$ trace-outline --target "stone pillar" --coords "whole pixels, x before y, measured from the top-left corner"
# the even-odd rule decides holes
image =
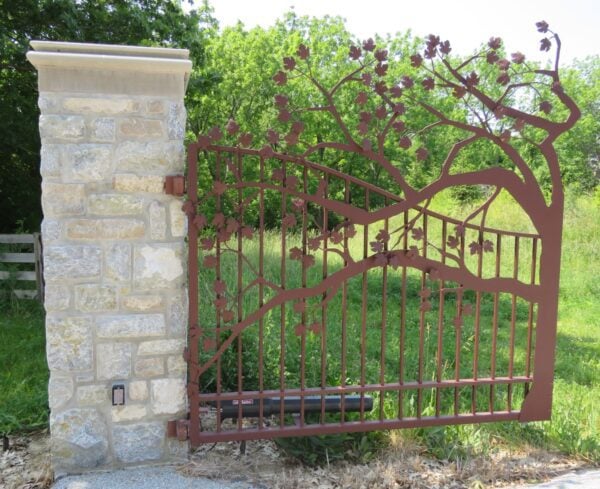
[[[184,253],[185,220],[180,199],[163,193],[164,176],[183,173],[185,114],[183,99],[191,64],[187,50],[34,41],[27,58],[38,69],[40,118],[44,261],[45,265],[47,357],[50,372],[49,395],[53,464],[57,474],[97,468],[164,461],[186,453],[186,445],[166,438],[166,422],[186,415],[186,365],[182,356],[186,341],[186,261]],[[125,405],[112,406],[112,386],[125,385]]]

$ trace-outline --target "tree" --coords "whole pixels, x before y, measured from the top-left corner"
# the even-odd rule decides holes
[[[184,13],[177,1],[169,0],[0,0],[0,131],[3,135],[0,139],[0,232],[13,232],[18,229],[37,230],[41,220],[39,158],[40,143],[38,130],[37,85],[35,70],[26,59],[30,39],[44,40],[142,45],[188,48],[194,65],[202,66],[204,53],[202,29],[214,22],[206,5],[198,12]]]
[[[257,150],[249,149],[253,138],[232,118],[223,129],[216,127],[198,138],[191,150],[217,154],[214,183],[206,188],[199,201],[193,195],[185,207],[194,228],[203,235],[204,267],[219,269],[220,254],[231,253],[252,270],[256,280],[228,292],[228,285],[218,278],[214,285],[217,322],[231,323],[228,336],[219,344],[208,342],[204,349],[218,348],[217,354],[191,371],[191,387],[247,327],[278,306],[291,301],[303,320],[294,328],[298,336],[319,332],[319,320],[308,325],[307,301],[317,298],[316,315],[350,278],[381,267],[417,269],[423,273],[421,312],[431,309],[425,278],[433,284],[441,280],[456,283],[460,303],[464,289],[492,293],[511,293],[537,305],[535,363],[535,382],[522,410],[522,420],[545,419],[549,414],[552,384],[552,362],[556,331],[558,280],[564,199],[560,168],[555,145],[558,138],[572,128],[582,113],[565,91],[558,72],[561,41],[543,20],[536,25],[545,36],[540,43],[542,51],[557,50],[552,67],[544,69],[529,65],[521,52],[512,53],[510,61],[501,55],[502,40],[493,37],[481,51],[463,60],[450,57],[451,45],[433,34],[427,37],[423,51],[410,54],[410,64],[418,71],[393,80],[389,78],[388,50],[377,46],[371,38],[345,52],[352,62],[334,82],[307,45],[301,43],[294,54],[283,57],[283,67],[271,77],[279,88],[302,79],[315,89],[308,105],[296,105],[293,99],[282,93],[274,95],[279,121],[266,132],[266,142]],[[541,244],[539,281],[525,284],[515,276],[483,276],[469,265],[468,257],[495,252],[495,243],[483,237],[488,209],[501,192],[507,192],[530,218]],[[251,258],[243,253],[243,241],[254,237],[253,224],[247,221],[245,211],[253,200],[262,200],[268,191],[283,194],[280,214],[282,233],[301,224],[302,245],[289,248],[289,260],[301,263],[302,285],[294,288],[268,281],[251,263]],[[426,230],[417,224],[435,196],[446,190],[462,185],[482,185],[491,189],[489,197],[445,236],[442,245],[428,241]],[[314,162],[323,152],[358,158],[366,164],[380,168],[390,181],[389,189],[378,188]],[[314,284],[306,284],[306,270],[316,265],[317,256],[339,255],[345,265]],[[393,158],[400,147],[417,164],[430,163],[429,179],[421,182],[407,179],[406,167]],[[319,112],[338,128],[321,138],[306,137],[305,116]],[[315,221],[314,234],[307,233],[309,206],[317,206],[342,218],[333,228]],[[239,305],[252,287],[268,288],[270,295],[254,311],[243,316]],[[503,158],[470,168],[456,164],[484,145]],[[367,235],[366,228],[379,226],[385,222],[361,257],[349,252],[348,239]],[[349,188],[352,183],[383,197],[376,203],[352,199]],[[541,160],[549,176],[548,196],[531,166]],[[247,179],[243,172],[241,156],[253,157],[260,170]],[[449,139],[433,155],[428,146],[428,138]],[[409,122],[410,109],[424,112],[428,116],[417,120],[419,127]],[[341,180],[346,192],[333,192],[329,182],[335,178]],[[191,330],[192,346],[205,333],[197,326]],[[477,238],[468,241],[466,228],[480,230]],[[466,308],[460,308],[454,324],[459,328]],[[311,186],[308,179],[316,173],[318,184]],[[387,228],[394,218],[402,224]],[[237,246],[227,243],[237,235]],[[406,219],[409,210],[417,217]],[[237,320],[233,309],[238,304]]]
[[[598,185],[600,177],[600,57],[596,55],[573,63],[572,67],[567,68],[562,75],[562,83],[568,93],[572,94],[582,113],[581,119],[575,127],[557,140],[557,150],[561,158],[563,174],[563,180],[566,185],[576,184],[581,190],[588,190]]]

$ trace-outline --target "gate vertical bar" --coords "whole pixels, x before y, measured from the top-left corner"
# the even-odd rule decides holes
[[[191,145],[188,149],[188,181],[187,196],[193,212],[188,213],[188,298],[189,308],[188,323],[189,327],[188,338],[188,348],[186,352],[188,367],[188,382],[187,387],[189,400],[190,422],[190,440],[193,446],[200,443],[199,435],[200,431],[199,394],[199,379],[196,373],[198,364],[200,328],[198,323],[199,315],[198,292],[198,232],[194,223],[194,219],[198,204],[197,187],[198,176],[197,167],[198,152],[195,146]]]

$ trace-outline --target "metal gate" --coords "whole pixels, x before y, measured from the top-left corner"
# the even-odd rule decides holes
[[[566,107],[567,117],[559,121],[525,112],[509,104],[506,94],[493,98],[480,90],[468,62],[455,68],[447,56],[449,45],[430,35],[423,56],[434,61],[421,80],[404,76],[398,85],[386,85],[387,53],[376,48],[371,40],[349,49],[354,68],[330,88],[325,88],[310,71],[298,67],[310,61],[310,49],[300,45],[296,57],[284,58],[285,69],[273,77],[278,86],[288,82],[286,70],[313,83],[323,102],[308,109],[329,115],[339,130],[340,140],[301,144],[304,125],[284,94],[275,95],[282,131],[269,130],[266,145],[251,150],[252,137],[231,120],[223,132],[217,127],[188,147],[188,199],[184,207],[189,219],[189,346],[185,353],[189,368],[189,434],[192,445],[209,442],[492,421],[548,419],[550,412],[555,340],[563,201],[558,162],[551,143],[578,120],[578,108],[561,89],[557,70],[537,71],[537,76],[551,80],[551,95]],[[442,160],[437,178],[419,188],[409,184],[401,167],[389,158],[386,143],[391,137],[404,152],[420,137],[402,120],[409,104],[430,114],[432,121],[423,131],[440,126],[454,127],[459,133]],[[486,187],[489,199],[460,220],[429,209],[439,191],[461,185],[477,185]],[[487,227],[487,213],[502,190],[510,195],[532,222],[533,233]],[[527,125],[543,133],[539,142],[531,141],[546,161],[552,180],[552,197],[545,198],[516,141]],[[476,104],[489,119],[470,117],[457,121],[414,94],[416,82],[428,90],[435,84],[459,102]],[[454,171],[453,164],[464,149],[481,140],[495,146],[512,164],[469,171]],[[347,170],[324,164],[324,152],[336,152],[359,164],[377,165],[387,176],[386,185],[375,185]],[[510,66],[522,66],[513,54],[513,63],[497,58],[498,40],[492,39],[481,55],[503,76]],[[352,114],[339,114],[336,96],[348,88],[357,106],[356,126],[351,125]],[[432,158],[424,148],[412,149],[415,162]],[[418,54],[411,56],[413,66],[420,67],[424,58]],[[233,144],[218,144],[229,137]]]

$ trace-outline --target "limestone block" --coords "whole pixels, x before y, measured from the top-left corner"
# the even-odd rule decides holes
[[[101,466],[108,461],[108,432],[105,421],[97,410],[88,408],[82,409],[72,409],[61,412],[52,412],[50,419],[50,428],[52,436],[52,452],[55,469],[73,471]]]
[[[125,281],[130,279],[131,275],[131,245],[119,243],[111,246],[105,251],[105,271],[104,275],[106,279],[117,281]]]
[[[118,460],[123,463],[132,463],[156,460],[162,458],[163,446],[166,429],[163,422],[151,422],[149,423],[139,423],[127,425],[117,425],[113,427],[113,438],[115,454]]]
[[[89,371],[76,373],[75,378],[75,380],[76,384],[89,383],[94,381],[95,379],[95,374],[93,370]]]
[[[93,349],[92,326],[92,320],[88,317],[67,317],[63,318],[52,315],[48,315],[46,319],[46,339],[47,343],[46,350],[48,365],[51,370],[67,371],[82,370],[88,370],[92,368]]]
[[[146,112],[150,115],[159,115],[164,113],[165,109],[165,105],[163,101],[161,100],[150,100],[146,102]]]
[[[148,396],[148,387],[146,381],[134,381],[129,383],[129,396],[132,401],[143,401],[147,400]]]
[[[92,141],[107,142],[111,142],[115,141],[116,126],[115,119],[111,118],[97,118],[92,121],[90,125],[90,133]]]
[[[164,379],[159,379],[151,380],[151,397],[152,409],[155,414],[177,414],[185,409],[186,395],[185,383],[183,379],[179,378],[168,378]]]
[[[113,160],[112,155],[112,145],[108,144],[81,144],[79,145],[67,145],[64,150],[64,159],[63,178],[68,181],[75,182],[95,182],[104,180],[108,178],[112,175]]]
[[[153,377],[160,376],[164,375],[165,371],[164,366],[164,359],[155,357],[151,357],[149,358],[137,358],[135,364],[134,370],[137,377]]]
[[[109,395],[109,388],[105,385],[87,385],[85,386],[81,386],[77,388],[76,397],[79,405],[84,406],[107,404],[110,400]]]
[[[160,240],[165,239],[166,235],[167,226],[166,219],[166,211],[164,207],[157,201],[153,201],[149,206],[148,212],[148,216],[150,225],[150,236],[152,240]]]
[[[185,214],[182,209],[182,205],[181,201],[177,200],[173,200],[169,205],[169,210],[171,230],[171,237],[182,237],[186,235],[187,231],[187,218]]]
[[[50,115],[41,115],[39,119],[39,129],[42,139],[55,139],[67,141],[78,141],[83,139],[85,135],[85,121],[84,117],[78,116]]]
[[[168,135],[170,140],[183,140],[185,133],[186,114],[184,106],[182,103],[175,103],[173,102],[169,104],[169,109],[167,119]]]
[[[90,312],[111,311],[116,309],[117,305],[117,292],[116,288],[112,286],[92,284],[87,284],[83,285],[79,285],[75,287],[75,306],[77,310],[85,312]]]
[[[145,228],[144,221],[137,219],[75,219],[67,222],[66,227],[66,234],[69,239],[92,240],[100,240],[111,239],[118,240],[142,238],[145,233]]]
[[[74,385],[72,377],[58,374],[53,372],[51,373],[48,388],[48,397],[49,407],[54,410],[63,406],[72,398],[74,390]]]
[[[64,278],[85,279],[99,278],[101,269],[101,259],[102,253],[100,248],[95,246],[89,246],[67,245],[64,246],[53,245],[44,247],[44,275],[47,282]]]
[[[184,359],[182,352],[178,355],[174,355],[167,358],[167,370],[169,375],[184,375],[187,371],[187,364]]]
[[[93,194],[89,196],[88,207],[88,213],[106,216],[111,216],[132,215],[141,214],[144,202],[142,198],[124,194]]]
[[[58,144],[43,144],[40,153],[40,172],[44,179],[51,178],[58,178],[61,174],[61,149],[62,145]]]
[[[139,118],[128,118],[126,119],[121,119],[118,124],[118,133],[121,139],[149,140],[162,139],[165,133],[162,120],[158,120]]]
[[[153,340],[140,343],[137,354],[139,356],[149,355],[170,354],[182,353],[186,343],[182,340],[168,339],[163,339],[161,340]]]
[[[127,98],[111,98],[73,97],[63,99],[62,106],[64,111],[82,114],[107,114],[111,115],[124,114],[131,114],[139,112],[141,108],[141,104],[139,101]]]
[[[111,343],[105,344],[96,344],[96,349],[97,379],[102,380],[125,379],[130,377],[131,371],[131,367],[132,345],[128,343]]]
[[[44,245],[48,244],[53,241],[61,240],[62,230],[62,225],[61,221],[50,219],[47,217],[45,217],[42,222],[41,227],[41,232],[43,237]]]
[[[162,141],[132,142],[128,141],[118,145],[115,152],[117,159],[117,166],[121,172],[125,172],[129,171],[134,172],[154,173],[164,175],[183,170],[184,160],[184,147],[182,141]]]
[[[169,334],[176,336],[185,336],[187,329],[187,317],[188,299],[186,294],[176,294],[171,297],[168,312],[168,318]]]
[[[147,416],[147,408],[142,405],[135,405],[131,404],[133,405],[116,406],[112,408],[111,412],[112,422],[134,421],[138,421],[142,419]]]
[[[122,307],[127,310],[137,312],[144,312],[162,310],[164,306],[164,301],[162,296],[156,295],[138,295],[134,296],[127,296],[122,299]]]
[[[67,310],[70,306],[70,290],[68,286],[51,284],[46,284],[44,292],[44,308],[49,312]]]
[[[183,248],[180,244],[175,245],[169,244],[153,244],[134,246],[134,270],[133,274],[134,286],[149,289],[172,288],[181,284],[184,278],[183,257]]]
[[[44,181],[42,184],[42,208],[46,217],[68,215],[82,215],[85,209],[84,205],[85,201],[85,189],[83,184],[71,184],[55,183]]]
[[[38,106],[41,113],[46,114],[61,112],[60,108],[61,106],[61,98],[52,93],[45,93],[41,92],[38,98]]]
[[[113,184],[113,188],[118,191],[134,193],[140,192],[147,193],[155,193],[162,194],[164,186],[164,179],[162,176],[154,175],[141,176],[130,174],[118,174],[114,176]]]
[[[96,331],[99,338],[133,338],[149,336],[161,336],[165,334],[166,328],[164,317],[162,314],[127,314],[129,315],[107,316],[97,317],[96,321],[97,325]]]

